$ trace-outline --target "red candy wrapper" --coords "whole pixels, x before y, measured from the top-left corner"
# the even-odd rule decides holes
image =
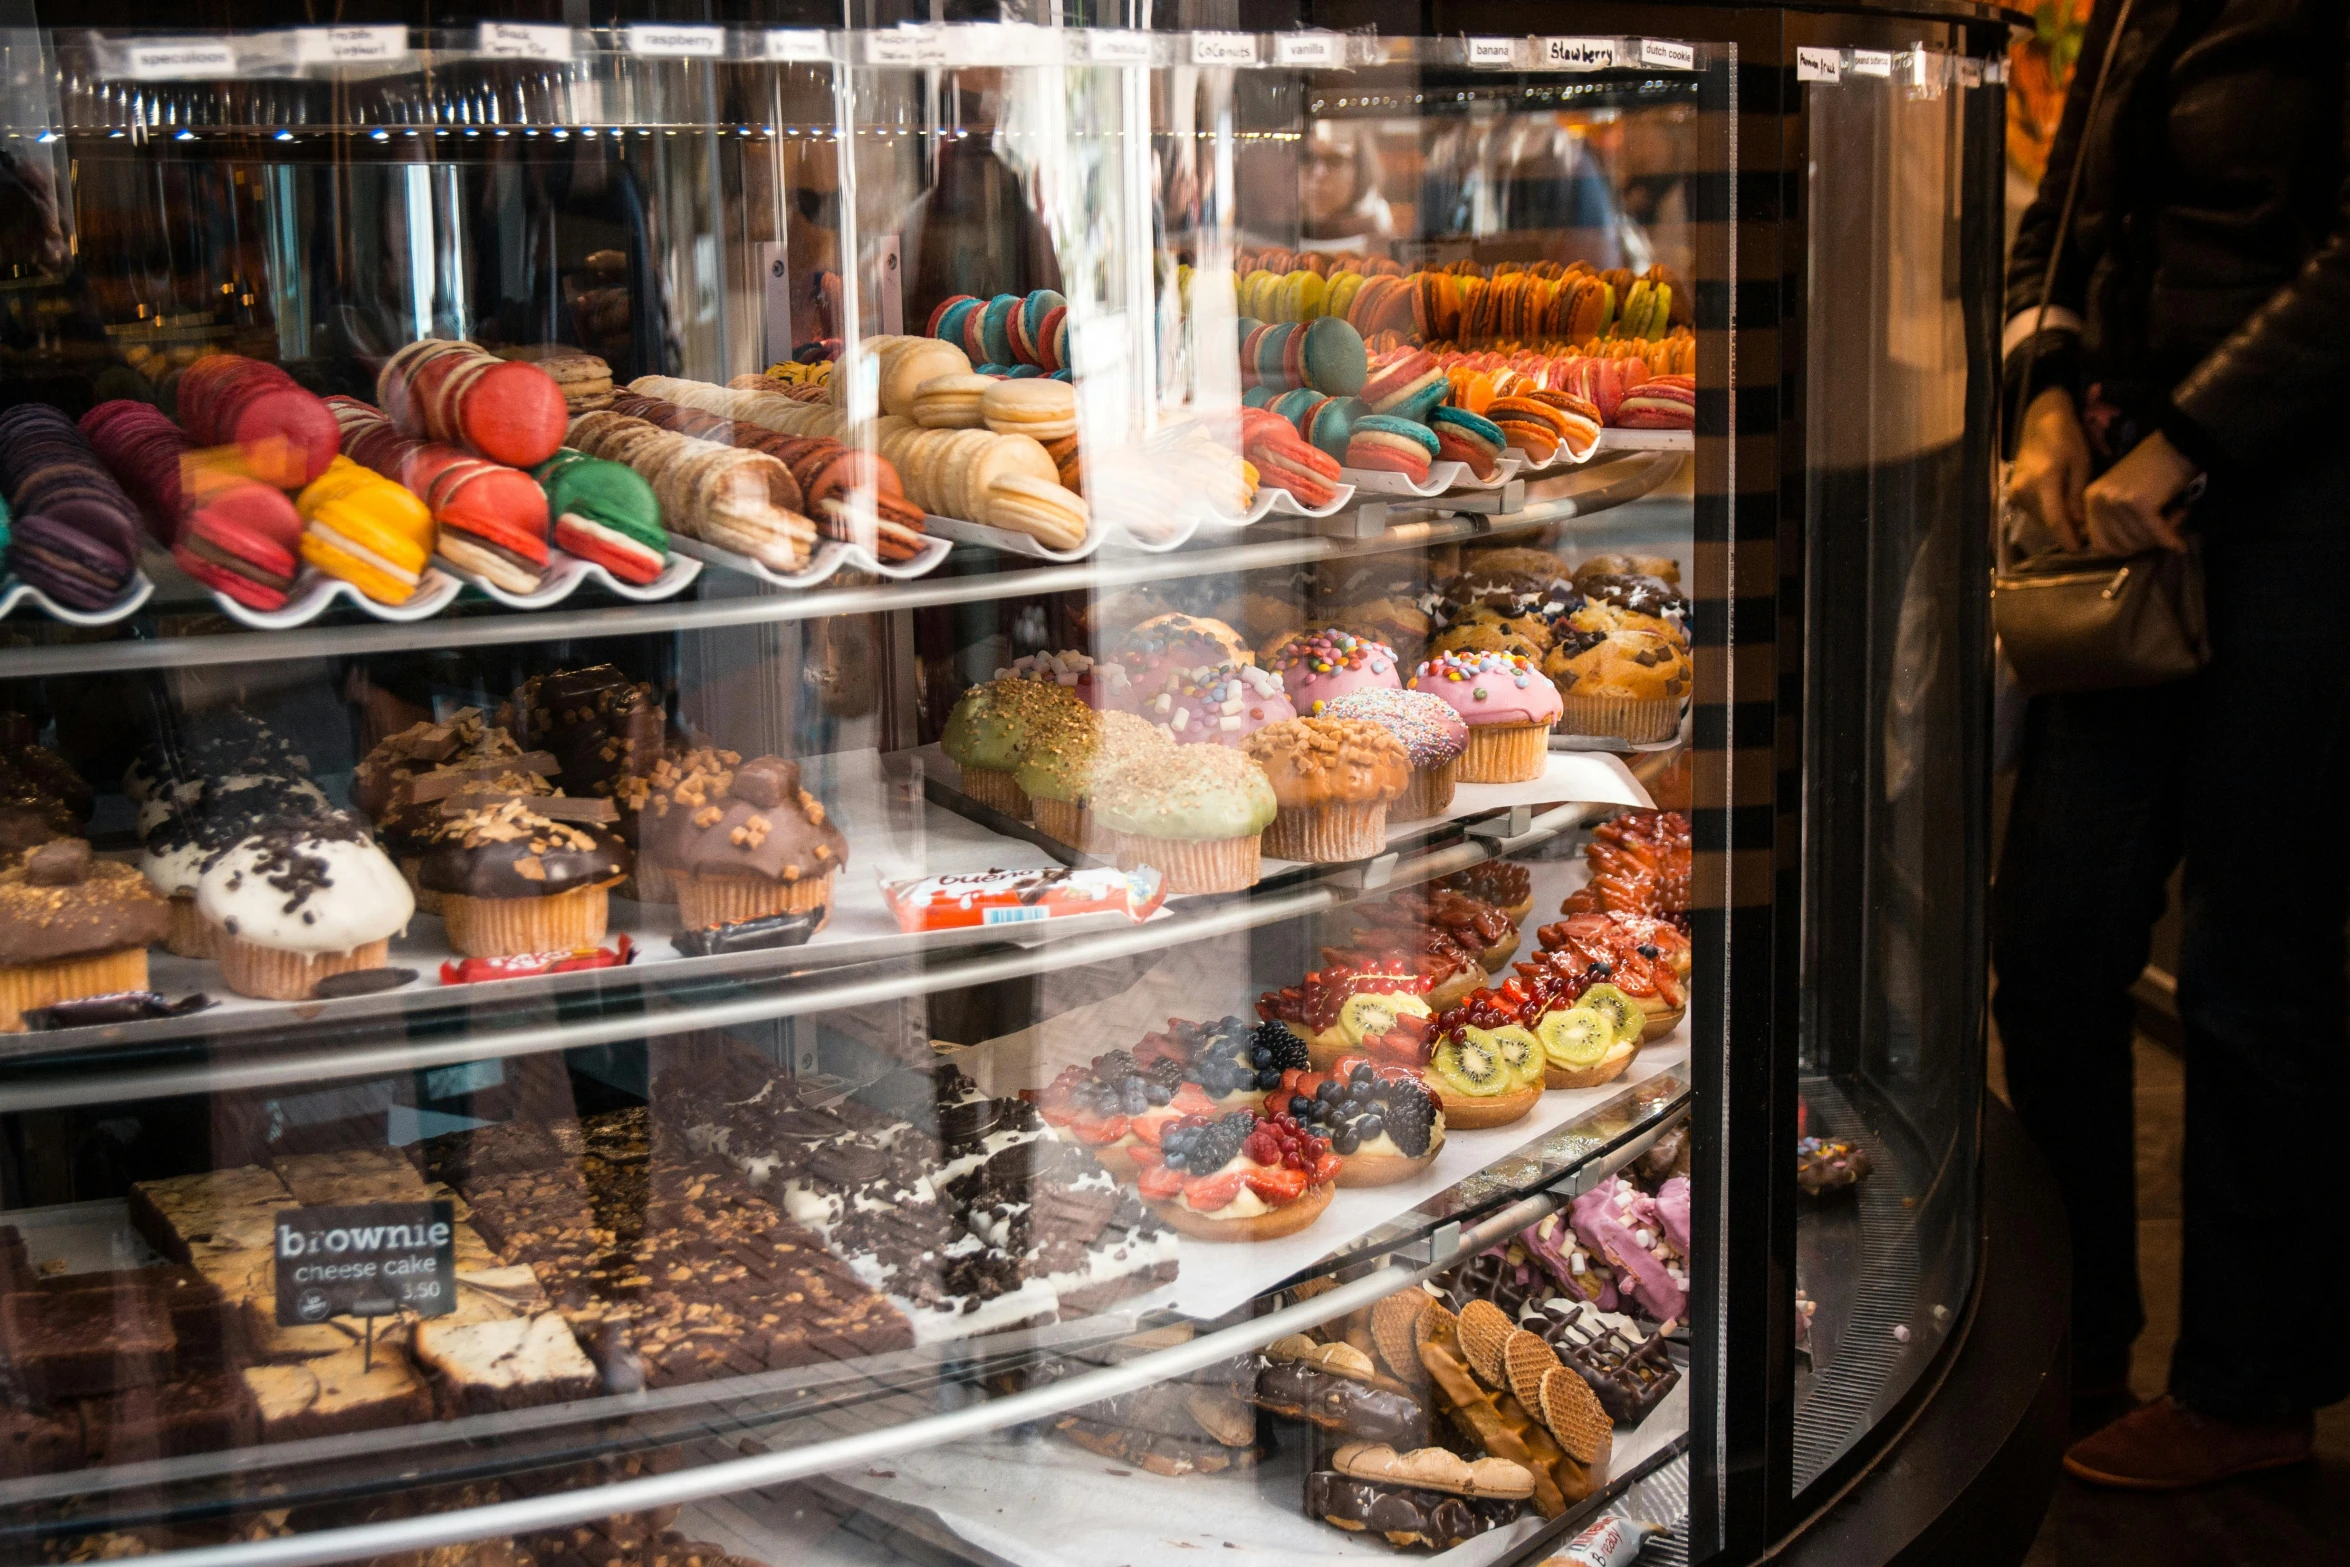
[[[1546,1559],[1540,1567],[1626,1567],[1634,1561],[1649,1537],[1666,1532],[1656,1524],[1619,1517],[1608,1517],[1595,1522],[1576,1535],[1561,1552]]]
[[[1020,923],[1074,915],[1119,911],[1138,923],[1160,908],[1166,892],[1161,873],[1146,867],[1132,871],[1054,867],[1029,870],[998,870],[885,883],[882,891],[902,931],[915,932]]]
[[[610,948],[594,948],[493,957],[471,957],[441,965],[440,975],[443,985],[454,985],[481,981],[624,966],[632,962],[636,951],[629,937],[623,932]]]

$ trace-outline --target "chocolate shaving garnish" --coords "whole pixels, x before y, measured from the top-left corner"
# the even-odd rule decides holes
[[[211,1007],[215,1002],[205,993],[193,993],[173,1003],[154,991],[124,991],[71,1000],[28,1009],[22,1015],[27,1030],[41,1032],[187,1016]]]
[[[387,966],[339,973],[320,979],[312,991],[316,999],[340,999],[367,995],[393,990],[414,982],[419,972],[411,968]]]
[[[409,787],[409,797],[420,804],[442,799],[458,792],[465,783],[497,779],[511,775],[534,775],[545,779],[561,772],[560,762],[550,753],[534,752],[518,756],[489,758],[441,767],[413,779]]]
[[[735,797],[761,808],[772,808],[797,801],[800,790],[800,770],[796,763],[770,756],[747,761],[736,769],[729,792]]]
[[[685,931],[672,938],[672,946],[684,956],[705,956],[788,947],[805,943],[823,920],[826,909],[766,916],[712,929]]]

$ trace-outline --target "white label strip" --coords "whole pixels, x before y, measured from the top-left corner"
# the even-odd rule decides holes
[[[477,34],[477,52],[494,57],[568,61],[573,58],[572,31],[566,26],[491,22],[481,22]]]
[[[907,28],[873,33],[867,36],[867,60],[869,64],[891,66],[925,66],[945,63],[947,52],[946,40],[932,28]]]
[[[1256,34],[1236,32],[1196,32],[1191,35],[1190,62],[1196,66],[1255,66],[1259,58]]]
[[[1893,57],[1890,52],[1854,49],[1851,53],[1849,69],[1854,75],[1881,78],[1890,78],[1893,67]]]
[[[132,79],[153,80],[234,76],[238,65],[234,45],[226,39],[185,38],[133,44],[126,48],[126,68]]]
[[[1343,64],[1343,40],[1340,34],[1328,32],[1298,32],[1274,34],[1274,64],[1281,66],[1308,67],[1335,67]]]
[[[1025,24],[984,23],[945,28],[940,33],[946,64],[984,66],[1052,65],[1061,63],[1059,31]]]
[[[1796,77],[1799,82],[1814,82],[1835,83],[1840,81],[1842,70],[1841,49],[1799,46],[1796,52]]]
[[[710,59],[723,58],[726,53],[726,32],[722,26],[655,23],[632,23],[624,29],[626,47],[631,54],[651,58],[687,58]]]
[[[1508,68],[1515,64],[1515,40],[1508,38],[1486,37],[1468,37],[1467,42],[1467,63],[1473,67],[1496,68]]]
[[[1696,70],[1694,45],[1675,41],[1643,38],[1639,43],[1639,62],[1643,67],[1677,70]]]
[[[821,63],[830,58],[824,31],[813,29],[770,29],[764,33],[764,56],[768,61],[786,63]]]
[[[1616,41],[1612,39],[1583,37],[1548,37],[1543,39],[1542,64],[1554,69],[1579,70],[1599,70],[1613,67],[1617,63],[1618,53]]]
[[[1150,65],[1153,57],[1152,35],[1146,32],[1116,29],[1093,29],[1085,32],[1091,60],[1096,63],[1120,65]]]
[[[313,27],[294,30],[294,53],[298,64],[333,64],[377,62],[399,58],[409,54],[408,32],[404,25]]]
[[[1974,57],[1960,56],[1956,63],[1957,78],[1961,86],[1969,88],[1979,87],[1983,84],[1984,74],[1982,61]]]

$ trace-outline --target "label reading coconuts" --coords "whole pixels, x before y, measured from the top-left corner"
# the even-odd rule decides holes
[[[453,1205],[444,1201],[288,1208],[277,1214],[274,1251],[278,1325],[311,1325],[339,1316],[370,1318],[405,1312],[429,1318],[456,1308]]]

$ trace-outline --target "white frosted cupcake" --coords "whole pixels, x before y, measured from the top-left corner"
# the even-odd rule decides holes
[[[353,817],[339,813],[319,818],[276,818],[207,861],[195,892],[197,910],[210,932],[226,985],[240,994],[271,1000],[306,1000],[328,976],[385,966],[390,936],[405,928],[414,910],[413,894],[397,868]]]
[[[324,795],[307,780],[266,775],[240,775],[224,779],[190,781],[150,794],[139,815],[142,846],[139,869],[156,891],[170,900],[170,928],[163,945],[176,956],[213,958],[213,936],[196,907],[195,894],[206,861],[221,850],[234,846],[274,819],[331,815],[332,809]]]

